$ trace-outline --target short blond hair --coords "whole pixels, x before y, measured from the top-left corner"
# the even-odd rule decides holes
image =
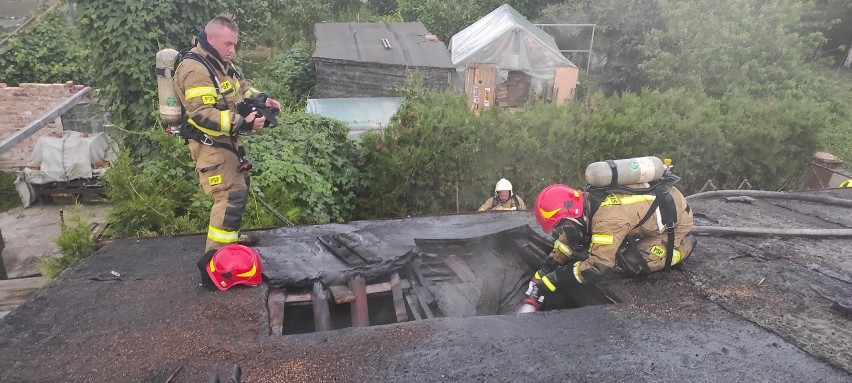
[[[239,29],[233,14],[225,13],[217,16],[210,20],[205,27],[205,32],[209,34],[213,28],[226,28],[236,33],[239,33]]]

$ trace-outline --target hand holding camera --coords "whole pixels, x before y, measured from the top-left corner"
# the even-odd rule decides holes
[[[247,122],[253,123],[252,126],[254,129],[254,121],[258,121],[257,124],[260,124],[259,117],[263,122],[262,128],[269,128],[276,127],[278,124],[276,116],[280,113],[280,108],[274,105],[281,105],[271,99],[264,93],[260,93],[250,98],[242,101],[236,104],[237,109],[239,114],[245,118]]]

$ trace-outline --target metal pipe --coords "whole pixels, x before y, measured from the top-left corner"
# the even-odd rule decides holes
[[[725,197],[736,196],[744,196],[765,198],[792,199],[805,201],[822,203],[835,206],[852,207],[852,199],[815,195],[811,193],[781,192],[766,191],[760,190],[720,190],[716,191],[704,192],[685,197],[689,201],[701,198]]]
[[[692,234],[705,236],[706,235],[729,236],[753,236],[776,237],[806,237],[813,238],[834,237],[841,238],[852,237],[852,229],[794,229],[760,228],[730,227],[708,226],[694,226],[690,232]]]

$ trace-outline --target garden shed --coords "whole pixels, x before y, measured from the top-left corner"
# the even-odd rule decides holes
[[[577,67],[560,52],[553,37],[532,23],[509,5],[504,4],[453,36],[450,41],[450,46],[452,62],[461,78],[465,78],[468,65],[493,64],[496,68],[496,82],[495,101],[502,106],[517,106],[526,102],[533,93],[543,97],[548,97],[554,85],[558,68],[573,74],[573,84],[568,84],[567,88],[575,88]]]
[[[450,88],[455,67],[450,58],[450,54],[444,43],[440,41],[419,22],[401,22],[393,23],[315,23],[316,47],[313,57],[316,68],[316,85],[313,97],[317,99],[330,98],[381,97],[399,97],[397,88],[403,85],[407,77],[414,71],[421,71],[426,88],[441,90]]]

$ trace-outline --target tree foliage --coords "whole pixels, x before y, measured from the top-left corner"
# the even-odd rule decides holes
[[[493,10],[505,3],[510,5],[522,14],[529,15],[537,12],[538,3],[531,0],[516,0],[512,1],[498,0],[469,0],[459,1],[437,0],[398,0],[398,9],[404,21],[421,21],[430,32],[437,35],[441,41],[449,43],[451,37]]]
[[[590,94],[600,89],[607,94],[624,91],[638,92],[648,84],[647,75],[638,67],[647,57],[639,48],[645,41],[646,34],[654,29],[664,30],[665,24],[658,0],[635,0],[626,2],[622,0],[582,0],[553,4],[543,9],[540,21],[552,23],[596,23],[593,45],[593,51],[600,58],[588,75],[590,83],[585,85]]]
[[[307,223],[323,223],[348,220],[355,206],[355,192],[362,186],[356,167],[358,152],[356,146],[348,137],[348,127],[340,122],[301,112],[291,112],[279,117],[280,127],[267,130],[263,135],[247,137],[246,149],[257,169],[252,179],[252,190],[278,209],[286,211],[292,221]]]
[[[273,55],[278,50],[285,50],[295,43],[301,41],[313,41],[313,25],[318,22],[327,21],[332,18],[332,4],[323,1],[311,0],[225,0],[229,5],[228,9],[235,13],[240,24],[241,31],[240,38],[245,51],[260,49],[272,48]]]
[[[152,65],[156,52],[166,47],[179,49],[190,45],[191,37],[197,33],[197,27],[202,26],[213,16],[225,9],[222,1],[183,0],[179,1],[145,0],[114,1],[110,0],[86,0],[78,2],[79,26],[86,47],[97,54],[91,56],[92,82],[101,91],[102,99],[112,111],[117,123],[126,125],[133,130],[148,129],[154,126],[156,86]]]
[[[478,140],[472,115],[468,109],[464,98],[456,94],[427,92],[422,87],[410,85],[406,92],[406,99],[382,134],[366,134],[362,139],[367,190],[362,196],[359,217],[398,217],[410,214],[421,215],[455,211],[457,188],[464,185],[478,151]]]
[[[642,48],[648,59],[639,67],[647,71],[653,87],[664,89],[679,87],[705,90],[709,95],[718,97],[731,90],[743,91],[755,97],[778,96],[791,92],[817,96],[824,81],[808,66],[819,54],[818,48],[826,41],[819,32],[800,37],[796,30],[806,5],[794,0],[770,0],[757,2],[753,0],[704,0],[689,2],[660,0],[667,21],[667,30],[652,30]]]
[[[813,4],[805,9],[799,34],[806,35],[816,32],[823,34],[827,39],[822,51],[824,55],[832,59],[836,65],[843,65],[852,44],[852,2],[845,0],[801,0],[808,4]]]
[[[304,106],[307,99],[315,84],[315,68],[312,58],[312,48],[308,43],[298,42],[289,49],[275,55],[269,60],[265,62],[262,69],[257,70],[252,80],[253,84],[281,102],[283,106],[292,108]]]
[[[8,50],[0,56],[0,81],[15,87],[21,83],[63,83],[67,81],[84,84],[88,84],[88,77],[85,69],[88,56],[88,49],[84,48],[76,28],[70,24],[65,14],[60,11],[53,11],[40,19],[32,30],[10,37],[8,43]]]

